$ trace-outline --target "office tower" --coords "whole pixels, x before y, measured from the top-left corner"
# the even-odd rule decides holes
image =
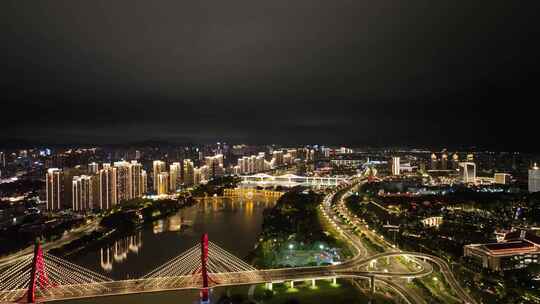
[[[132,183],[131,192],[131,197],[134,198],[140,198],[144,194],[142,182],[142,164],[141,164],[134,160],[130,162],[131,170],[131,185]]]
[[[400,158],[398,157],[392,157],[392,174],[396,176],[400,175]]]
[[[158,177],[160,173],[165,172],[166,172],[166,165],[164,161],[156,160],[153,163],[153,189],[157,194],[158,186]]]
[[[540,168],[538,167],[536,163],[535,163],[533,167],[529,169],[528,174],[528,191],[531,193],[540,191]]]
[[[141,170],[141,182],[140,180],[141,191],[142,195],[144,195],[148,192],[147,187],[147,183],[148,183],[147,179],[147,175],[146,170]]]
[[[99,176],[100,193],[99,208],[103,210],[109,209],[114,207],[117,203],[117,168],[109,166],[111,164],[103,164],[103,169],[99,170],[98,176]]]
[[[474,160],[474,155],[473,153],[469,153],[468,155],[467,153],[467,162],[473,162]]]
[[[80,176],[74,176],[72,180],[72,209],[77,212],[90,210],[93,209],[93,201],[92,194],[93,196],[92,185],[92,176],[82,175]]]
[[[0,152],[0,167],[6,167],[6,157],[5,152]]]
[[[59,211],[62,207],[63,199],[63,173],[61,169],[53,168],[47,169],[46,178],[46,192],[47,204],[46,206],[48,211]]]
[[[510,174],[506,173],[495,173],[494,176],[494,180],[496,184],[508,184],[510,181]]]
[[[166,172],[162,172],[158,174],[157,181],[157,189],[156,193],[159,195],[164,195],[169,193],[169,174]]]
[[[115,162],[114,166],[116,169],[117,174],[116,178],[117,184],[117,202],[120,203],[120,202],[132,199],[133,188],[132,177],[132,165],[124,160],[119,162]]]
[[[93,162],[89,164],[88,165],[88,173],[91,174],[97,174],[99,170],[99,164],[94,162]]]
[[[135,153],[135,158],[136,160],[140,160],[141,158],[141,152],[138,150],[136,150]]]
[[[171,192],[175,192],[179,187],[181,174],[181,165],[179,162],[175,162],[170,165],[169,174],[170,183],[169,187]]]
[[[183,179],[185,185],[188,186],[192,186],[194,183],[194,163],[189,159],[185,159],[183,162],[183,170],[184,174]]]
[[[475,163],[469,162],[461,162],[459,164],[461,172],[462,179],[464,183],[475,183],[476,181],[476,167]]]

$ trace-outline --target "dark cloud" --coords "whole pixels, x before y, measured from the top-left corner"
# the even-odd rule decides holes
[[[0,139],[22,138],[44,142],[89,142],[132,141],[151,138],[177,140],[210,141],[217,139],[258,142],[311,143],[315,142],[373,144],[469,145],[474,144],[510,149],[514,147],[529,149],[531,144],[521,140],[518,135],[536,126],[539,48],[536,43],[540,28],[532,2],[500,1],[329,1],[317,0],[281,1],[189,1],[3,1],[0,5],[2,20],[0,41],[2,106]]]

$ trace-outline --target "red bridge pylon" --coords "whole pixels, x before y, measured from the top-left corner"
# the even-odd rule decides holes
[[[208,255],[208,236],[206,233],[202,235],[201,242],[201,273],[203,286],[200,292],[200,303],[205,304],[210,303],[209,290],[208,284],[209,280],[207,267]]]
[[[50,282],[47,274],[43,257],[43,253],[40,241],[36,240],[35,244],[33,261],[30,275],[30,279],[27,292],[27,303],[35,303],[36,299],[36,290],[38,286],[42,289],[52,286]]]

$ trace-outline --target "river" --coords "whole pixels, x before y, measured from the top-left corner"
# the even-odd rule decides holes
[[[276,199],[256,195],[253,199],[239,198],[212,198],[204,200],[193,206],[181,210],[172,216],[145,225],[131,235],[114,240],[99,248],[84,251],[70,258],[72,262],[117,280],[133,278],[137,278],[147,273],[200,242],[200,238],[203,233],[208,233],[210,240],[240,258],[245,258],[253,248],[261,231],[263,218],[262,214],[264,209],[273,206]],[[85,300],[62,301],[65,303],[142,303],[151,302],[156,304],[173,302],[180,303],[190,303],[197,300],[198,291],[179,291],[174,292],[138,295],[96,298]]]

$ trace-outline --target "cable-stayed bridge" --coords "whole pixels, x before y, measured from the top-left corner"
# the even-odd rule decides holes
[[[201,303],[208,303],[208,290],[213,287],[234,285],[289,282],[324,279],[347,278],[370,278],[373,289],[375,280],[395,277],[404,278],[422,277],[430,274],[434,270],[430,264],[420,262],[422,266],[417,272],[388,272],[359,270],[375,259],[394,256],[409,256],[439,262],[437,257],[413,252],[389,252],[366,258],[356,258],[341,264],[326,266],[258,270],[212,242],[209,242],[205,233],[200,243],[155,269],[138,279],[115,281],[104,276],[49,254],[43,253],[38,242],[34,253],[3,269],[0,275],[0,302],[8,302],[29,303],[80,298],[187,289],[201,289]]]

